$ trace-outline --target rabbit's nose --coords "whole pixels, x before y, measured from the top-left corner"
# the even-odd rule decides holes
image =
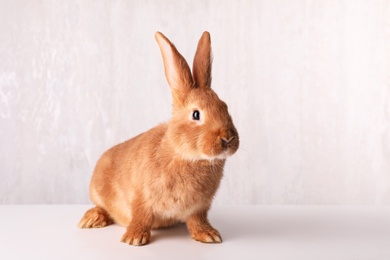
[[[227,145],[228,147],[228,144],[236,137],[234,136],[230,137],[229,139],[225,137],[221,137],[222,145],[226,147]]]

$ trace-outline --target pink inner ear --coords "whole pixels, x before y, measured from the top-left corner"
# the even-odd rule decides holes
[[[172,48],[169,42],[168,42],[159,34],[157,34],[156,37],[157,40],[161,50],[163,57],[165,66],[166,65],[170,65],[169,69],[170,67],[171,69],[174,62]]]
[[[164,35],[159,32],[155,34],[156,41],[157,41],[161,51],[163,59],[166,77],[170,87],[173,90],[177,90],[183,93],[188,91],[191,86],[193,81],[192,77],[191,72],[187,63],[180,53],[179,53],[175,47]]]
[[[165,75],[172,93],[174,105],[181,105],[185,100],[187,94],[193,86],[193,80],[190,69],[186,61],[182,56],[177,50],[175,46],[161,33],[157,32],[155,35],[156,40],[159,46],[161,51],[164,64]]]
[[[163,58],[165,73],[169,84],[171,85],[175,81],[177,80],[177,75],[176,77],[177,71],[175,74],[175,68],[173,51],[171,45],[167,40],[162,34],[158,32],[155,36],[156,39],[160,48]]]

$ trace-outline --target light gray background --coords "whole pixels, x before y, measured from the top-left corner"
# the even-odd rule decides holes
[[[87,203],[89,181],[96,159],[109,147],[170,118],[171,96],[164,77],[161,56],[153,35],[158,29],[169,37],[191,64],[198,39],[205,29],[211,32],[214,55],[213,88],[227,102],[241,136],[242,145],[240,151],[228,160],[223,181],[214,204],[347,204],[390,205],[390,1],[384,1],[191,1],[135,1],[2,0],[0,7],[0,203]]]

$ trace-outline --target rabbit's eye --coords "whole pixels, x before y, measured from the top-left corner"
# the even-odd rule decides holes
[[[200,120],[200,112],[198,110],[194,110],[192,116],[193,120]]]

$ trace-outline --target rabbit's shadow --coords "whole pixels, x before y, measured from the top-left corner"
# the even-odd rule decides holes
[[[157,240],[171,238],[169,239],[184,238],[188,238],[190,237],[189,233],[185,224],[178,224],[171,227],[163,228],[156,229],[152,230],[151,243],[155,242]]]

